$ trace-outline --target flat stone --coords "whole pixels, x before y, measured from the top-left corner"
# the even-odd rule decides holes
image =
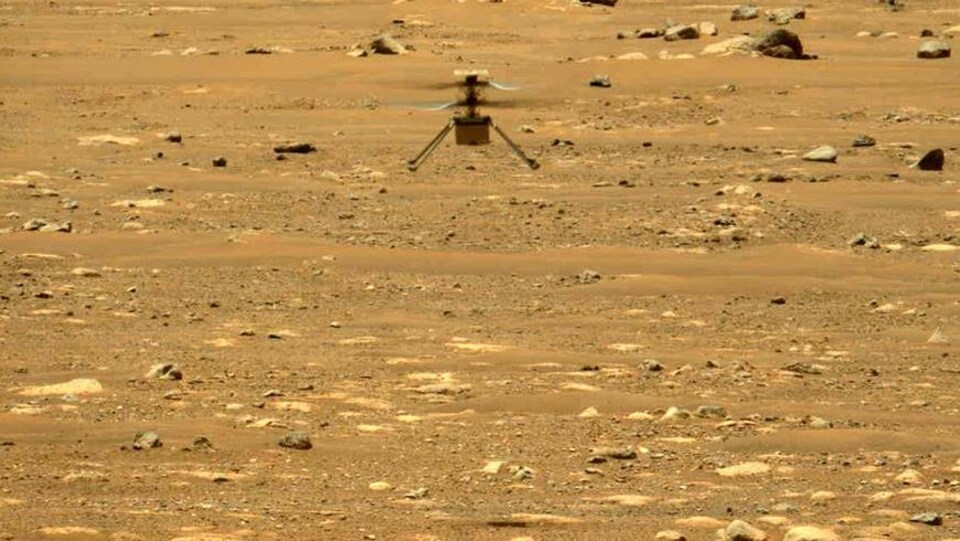
[[[20,395],[27,396],[72,395],[76,395],[95,394],[104,391],[102,386],[96,379],[79,378],[64,383],[29,387],[25,388],[19,392]]]
[[[666,29],[664,36],[664,40],[669,41],[688,40],[700,38],[700,32],[696,26],[692,25],[677,25]]]
[[[721,468],[715,470],[720,476],[727,477],[733,477],[754,475],[763,474],[769,472],[771,468],[768,464],[760,462],[745,462],[737,465]]]
[[[835,163],[838,155],[837,150],[831,146],[827,145],[823,145],[812,150],[802,156],[802,159],[806,161],[822,162]]]
[[[152,379],[159,379],[171,381],[177,381],[182,380],[183,375],[178,366],[172,363],[161,363],[153,366],[145,377]]]
[[[370,44],[370,49],[374,54],[389,55],[401,55],[409,53],[409,48],[403,43],[389,35],[385,34],[373,39]]]
[[[833,531],[812,526],[799,526],[789,529],[783,538],[783,541],[841,541],[841,538]]]
[[[872,137],[868,135],[859,135],[853,139],[852,147],[872,147],[876,145],[876,140]]]
[[[912,516],[908,521],[918,523],[934,526],[939,526],[943,524],[943,517],[939,513],[931,512],[924,512]]]

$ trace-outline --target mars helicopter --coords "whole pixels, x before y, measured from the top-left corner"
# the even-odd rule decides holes
[[[536,160],[527,156],[488,115],[481,114],[479,109],[483,102],[482,91],[488,87],[500,90],[514,90],[518,88],[491,81],[487,70],[455,70],[454,75],[458,79],[453,85],[462,89],[463,97],[459,100],[426,109],[438,111],[454,106],[464,108],[455,114],[443,128],[415,158],[409,161],[407,166],[410,171],[416,171],[442,142],[451,131],[455,131],[455,140],[457,145],[476,146],[490,144],[490,128],[492,128],[524,162],[531,169],[538,169],[540,165]]]

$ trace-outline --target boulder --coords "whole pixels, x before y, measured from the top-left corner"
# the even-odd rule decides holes
[[[759,9],[753,5],[741,5],[734,9],[731,15],[731,21],[741,21],[755,19],[759,17]]]
[[[686,40],[693,39],[698,39],[700,36],[700,32],[696,25],[675,25],[665,30],[664,39],[668,41]]]
[[[777,29],[766,36],[758,43],[757,50],[765,55],[780,58],[800,59],[805,58],[802,42],[798,36],[794,33],[784,29]]]

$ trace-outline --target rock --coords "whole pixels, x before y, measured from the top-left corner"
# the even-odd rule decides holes
[[[79,378],[64,383],[41,386],[28,387],[20,391],[19,394],[25,396],[75,395],[95,394],[103,391],[103,387],[97,380],[93,379]]]
[[[922,478],[921,474],[917,471],[913,469],[906,469],[894,479],[896,481],[906,485],[914,485],[922,483]]]
[[[859,233],[848,241],[848,245],[853,246],[862,246],[873,249],[879,248],[879,243],[877,239],[873,237],[869,236],[864,233]]]
[[[189,449],[193,451],[214,451],[214,446],[211,440],[205,436],[201,435],[195,437]]]
[[[799,526],[789,529],[783,538],[783,541],[841,541],[840,537],[832,531],[812,526]]]
[[[946,41],[940,40],[928,40],[921,43],[916,54],[917,58],[926,59],[936,59],[947,58],[951,56],[951,47]]]
[[[759,462],[747,462],[741,464],[717,469],[716,471],[720,476],[727,477],[732,477],[754,475],[761,474],[769,472],[771,468],[768,464]]]
[[[731,21],[743,21],[759,18],[759,10],[757,6],[751,5],[741,5],[734,9],[731,15]]]
[[[701,51],[700,55],[727,55],[736,53],[747,54],[756,52],[759,41],[754,37],[742,35],[711,44],[706,47]]]
[[[664,40],[669,41],[696,39],[700,38],[700,32],[696,26],[692,25],[677,25],[666,29],[664,36]]]
[[[679,532],[671,530],[665,530],[656,533],[655,538],[656,540],[671,541],[687,541],[687,539],[684,535]]]
[[[172,363],[163,363],[154,365],[145,377],[152,379],[159,379],[173,381],[178,381],[183,379],[183,375],[178,366]]]
[[[715,36],[719,34],[718,28],[716,24],[712,22],[705,21],[700,23],[696,26],[700,34],[700,35]]]
[[[702,405],[697,408],[696,412],[696,416],[701,417],[708,417],[725,418],[727,415],[726,409],[721,406],[711,405]]]
[[[597,283],[601,280],[601,276],[599,272],[591,269],[586,269],[580,273],[577,278],[578,283],[584,285]]]
[[[923,29],[920,33],[920,37],[934,37],[935,34],[933,30],[927,29]]]
[[[215,167],[226,167],[227,163],[227,161],[225,157],[220,156],[215,158],[212,161],[212,165]]]
[[[622,460],[631,460],[637,458],[637,452],[632,446],[625,446],[623,447],[600,447],[590,449],[590,454],[595,457],[600,457],[617,459]]]
[[[647,39],[656,38],[660,37],[664,35],[664,30],[659,28],[643,28],[636,31],[635,36],[639,39]]]
[[[612,87],[612,83],[609,76],[605,75],[596,75],[592,77],[588,83],[590,87],[608,88]]]
[[[943,149],[937,148],[927,152],[915,165],[916,168],[926,171],[941,171],[943,168],[945,160],[945,155]]]
[[[150,431],[145,432],[138,432],[134,438],[134,442],[132,446],[134,450],[140,450],[158,448],[162,446],[162,443],[157,433]]]
[[[315,146],[309,143],[301,142],[299,143],[294,143],[276,146],[273,151],[276,153],[293,153],[304,154],[314,152],[317,150]]]
[[[939,526],[943,524],[943,517],[939,513],[931,512],[924,512],[912,516],[908,521],[918,523],[934,526]]]
[[[645,359],[641,364],[645,370],[652,372],[659,372],[663,370],[664,366],[659,362],[653,359]]]
[[[868,135],[859,135],[853,140],[852,147],[871,147],[876,145],[876,140],[872,137]]]
[[[757,45],[757,50],[764,55],[780,58],[799,59],[805,58],[802,42],[796,34],[784,29],[778,29],[765,36]]]
[[[281,447],[299,450],[310,450],[313,446],[309,434],[301,432],[289,432],[279,440],[278,445]]]
[[[768,537],[766,533],[744,521],[740,520],[733,520],[723,531],[723,541],[765,541]]]
[[[779,24],[787,24],[794,19],[805,19],[806,13],[805,8],[801,7],[792,7],[788,8],[784,8],[774,9],[766,11],[767,20]]]
[[[164,140],[173,143],[182,143],[182,135],[178,132],[169,132],[164,136]]]
[[[409,48],[404,44],[390,35],[384,34],[373,39],[370,44],[370,49],[374,54],[391,55],[401,55],[409,53]]]
[[[838,155],[836,149],[828,145],[823,145],[812,150],[802,156],[802,159],[806,161],[822,162],[835,163]]]
[[[372,491],[379,492],[387,491],[392,490],[393,486],[388,483],[383,481],[378,481],[376,482],[372,482],[368,485],[368,489]]]
[[[347,52],[346,55],[355,58],[363,58],[369,56],[369,52],[365,49],[361,48],[354,48]]]
[[[101,277],[102,275],[100,272],[94,269],[78,267],[71,270],[71,275],[88,278]]]
[[[615,7],[618,1],[619,0],[580,0],[585,4],[593,4],[606,6],[611,7]]]

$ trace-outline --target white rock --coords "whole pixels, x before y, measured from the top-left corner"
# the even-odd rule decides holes
[[[840,537],[832,531],[812,526],[800,526],[789,529],[782,541],[840,541]]]

